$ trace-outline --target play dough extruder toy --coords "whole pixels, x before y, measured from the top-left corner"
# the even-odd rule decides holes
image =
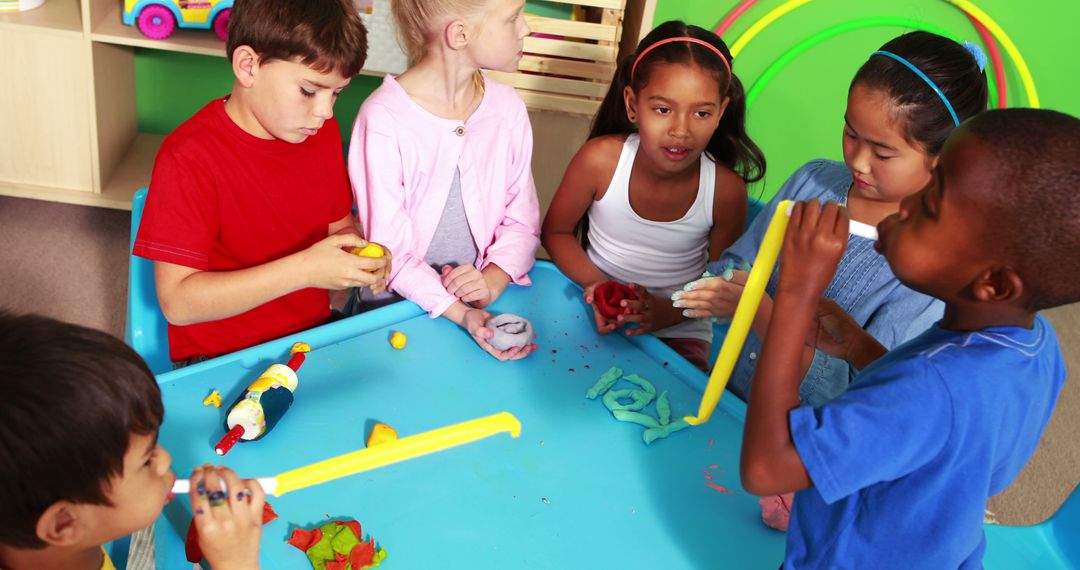
[[[685,421],[691,425],[699,425],[708,421],[716,407],[733,370],[761,301],[768,281],[772,274],[782,246],[793,205],[793,201],[785,200],[778,205],[768,227],[757,257],[752,267],[729,328],[712,370],[696,416],[685,416]],[[868,239],[877,239],[877,229],[867,224],[851,221],[849,233]]]
[[[440,428],[342,455],[282,473],[274,477],[257,479],[265,492],[279,497],[285,493],[324,483],[343,477],[393,464],[480,440],[506,431],[514,438],[519,437],[521,425],[515,416],[507,412],[500,413]],[[178,494],[190,493],[190,480],[177,480],[172,491]]]

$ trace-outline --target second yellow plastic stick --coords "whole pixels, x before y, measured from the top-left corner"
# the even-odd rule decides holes
[[[272,494],[280,496],[288,492],[319,484],[339,478],[451,448],[507,431],[515,438],[520,435],[521,423],[509,412],[502,412],[494,415],[465,422],[406,437],[369,448],[349,453],[280,474],[276,478],[277,485]]]
[[[772,274],[779,254],[790,217],[789,208],[793,202],[786,200],[779,203],[769,225],[733,317],[731,324],[711,373],[696,416],[686,416],[684,420],[691,425],[699,425],[708,421],[716,407],[730,377],[756,314],[767,284]]]

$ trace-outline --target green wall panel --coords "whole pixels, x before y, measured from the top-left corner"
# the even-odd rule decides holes
[[[815,157],[841,158],[840,136],[847,89],[851,78],[868,54],[890,38],[909,30],[896,27],[860,29],[824,41],[791,62],[767,85],[750,111],[749,130],[769,158],[769,175],[750,192],[767,199],[798,166]],[[1006,30],[1027,62],[1039,92],[1041,106],[1080,116],[1080,61],[1065,41],[1080,18],[1080,2],[1073,0],[1042,0],[1022,3],[1015,0],[983,0],[977,5]],[[803,39],[833,25],[867,17],[899,17],[916,19],[941,27],[957,37],[979,42],[979,35],[959,9],[942,0],[816,0],[785,15],[754,38],[737,58],[735,70],[748,89],[770,64]],[[136,50],[137,115],[141,131],[167,133],[211,99],[228,93],[232,83],[231,72],[223,58],[142,49]],[[658,0],[654,23],[679,18],[712,30],[739,1],[733,0]],[[379,78],[357,77],[339,99],[335,110],[346,141],[357,110],[364,99],[381,82]],[[781,4],[781,0],[758,1],[724,36],[730,45],[753,23]],[[1028,105],[1015,67],[1005,53],[1010,106]],[[557,17],[567,17],[567,6],[550,2],[530,1],[528,12]]]
[[[855,30],[818,44],[791,62],[768,84],[750,111],[748,130],[765,152],[769,161],[768,178],[750,192],[768,199],[794,170],[810,159],[821,157],[841,159],[841,133],[847,90],[851,77],[872,51],[891,38],[911,29],[887,27]],[[1075,93],[1080,84],[1080,63],[1064,41],[1080,19],[1080,3],[1075,0],[1041,0],[1037,2],[1019,2],[1015,0],[984,0],[974,3],[996,21],[1013,40],[1031,70],[1042,106],[1080,116],[1080,99]],[[794,45],[826,28],[857,19],[888,16],[914,19],[938,26],[959,38],[982,44],[977,31],[959,9],[942,0],[815,0],[786,14],[755,37],[736,58],[735,71],[748,89],[765,69]],[[678,18],[713,30],[739,2],[733,0],[658,0],[654,23]],[[744,31],[783,2],[779,0],[765,0],[753,5],[724,36],[731,46]],[[1010,106],[1028,106],[1020,78],[1003,49]]]
[[[211,100],[229,94],[233,84],[233,74],[225,58],[138,48],[135,59],[137,119],[140,131],[163,134],[167,134]],[[335,113],[344,138],[348,140],[353,122],[361,103],[381,82],[381,78],[358,75],[340,95],[335,106]]]

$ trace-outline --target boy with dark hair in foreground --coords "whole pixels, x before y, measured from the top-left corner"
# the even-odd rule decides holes
[[[750,395],[741,463],[743,485],[759,496],[797,491],[788,536],[784,568],[981,568],[986,543],[982,527],[987,498],[1008,487],[1034,451],[1065,379],[1065,368],[1054,330],[1036,311],[1080,300],[1080,203],[1072,198],[1080,183],[1080,120],[1048,110],[1011,109],[987,112],[966,122],[949,138],[929,187],[903,201],[900,212],[880,222],[877,246],[903,284],[946,302],[944,319],[922,335],[888,352],[834,306],[818,303],[848,240],[848,214],[835,204],[795,204],[788,229],[774,313]],[[799,407],[799,360],[808,337],[825,351],[847,359],[861,372],[847,392],[819,408]]]
[[[156,442],[164,408],[157,382],[141,358],[121,341],[101,332],[37,316],[15,316],[0,312],[0,425],[0,568],[7,570],[110,570],[114,568],[101,545],[152,525],[169,499],[175,476],[170,469],[171,456]],[[257,568],[264,495],[256,480],[241,481],[230,469],[205,466],[193,470],[191,499],[202,550],[216,570],[242,570]]]

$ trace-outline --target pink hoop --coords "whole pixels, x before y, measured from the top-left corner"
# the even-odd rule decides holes
[[[703,40],[687,36],[680,36],[665,39],[657,42],[649,46],[638,55],[633,64],[631,71],[631,83],[635,75],[636,68],[645,55],[654,49],[663,45],[676,42],[684,42],[697,44],[705,47],[717,55],[723,62],[729,76],[733,76],[730,64],[728,60],[720,51],[717,47]]]

